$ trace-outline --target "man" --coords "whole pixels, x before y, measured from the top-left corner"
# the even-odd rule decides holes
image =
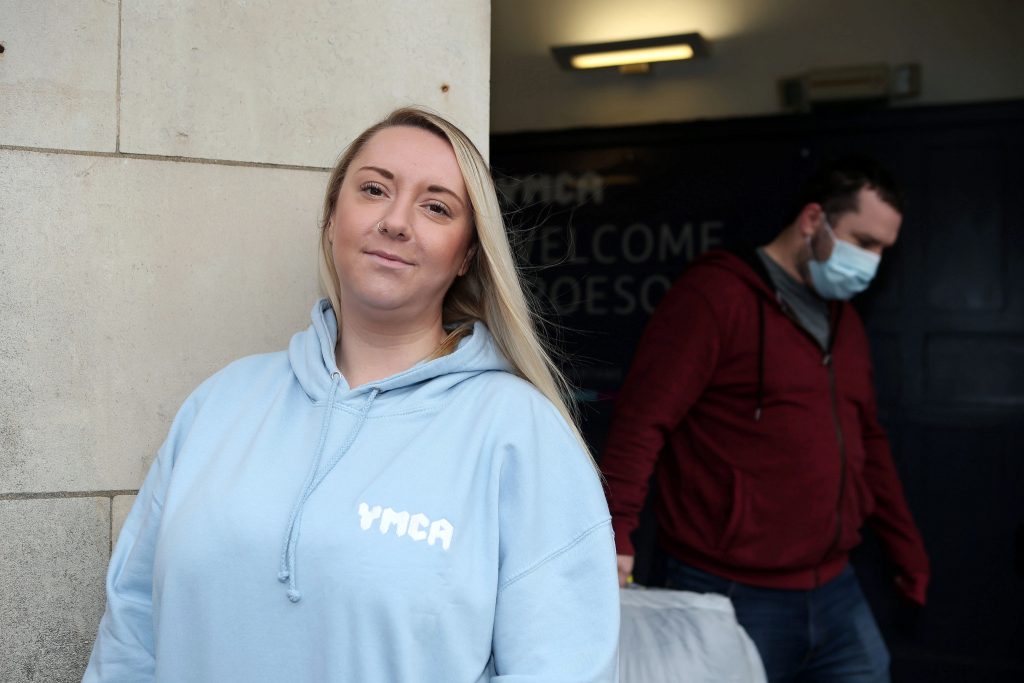
[[[870,523],[895,563],[897,588],[911,601],[923,605],[930,569],[920,536],[908,510],[884,432],[878,424],[867,338],[859,316],[847,300],[868,286],[884,251],[896,242],[902,218],[900,199],[891,178],[874,162],[848,159],[823,168],[808,186],[797,217],[771,243],[747,255],[714,250],[696,260],[667,294],[648,324],[620,396],[601,465],[608,481],[622,585],[632,573],[634,550],[629,536],[637,526],[651,471],[657,471],[659,542],[668,555],[667,579],[672,588],[729,595],[739,620],[758,647],[770,681],[888,682],[888,653],[848,561],[848,554],[859,542],[862,523]]]

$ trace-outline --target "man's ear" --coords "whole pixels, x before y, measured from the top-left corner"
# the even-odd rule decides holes
[[[478,243],[470,244],[462,263],[458,271],[458,276],[463,276],[468,272],[470,264],[476,255],[478,247]]]
[[[823,210],[821,205],[815,202],[811,202],[803,207],[797,217],[796,222],[801,235],[805,238],[813,236],[820,228],[822,224]]]

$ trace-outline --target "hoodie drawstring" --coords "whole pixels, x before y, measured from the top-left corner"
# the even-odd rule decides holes
[[[370,408],[380,392],[380,388],[372,388],[359,415],[357,422],[346,441],[321,473],[320,466],[341,380],[341,374],[336,372],[332,378],[332,386],[327,402],[317,451],[309,474],[291,512],[281,554],[281,561],[277,577],[280,582],[288,582],[287,598],[294,603],[301,600],[301,594],[297,588],[297,546],[300,534],[302,513],[307,500],[345,454],[354,442],[364,423]]]
[[[760,421],[763,411],[764,389],[765,355],[765,319],[764,302],[762,298],[758,296],[758,383],[756,405],[754,416],[754,421]]]

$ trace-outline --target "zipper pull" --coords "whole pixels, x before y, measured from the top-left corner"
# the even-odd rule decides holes
[[[822,365],[828,367],[826,366],[830,366],[832,361],[832,357],[831,353],[827,353],[823,356],[822,361]]]

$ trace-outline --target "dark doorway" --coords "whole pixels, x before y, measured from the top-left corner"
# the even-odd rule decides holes
[[[691,257],[711,247],[764,243],[793,217],[796,190],[822,158],[851,154],[874,156],[894,173],[908,196],[901,241],[884,259],[876,284],[857,301],[871,336],[880,409],[911,506],[934,564],[928,607],[920,612],[899,603],[878,545],[869,537],[853,559],[892,650],[895,681],[1024,681],[1024,201],[1024,101],[994,104],[867,111],[534,134],[499,135],[492,138],[493,165],[512,214],[512,226],[530,276],[558,325],[552,329],[569,354],[568,367],[584,399],[585,433],[598,454],[603,443],[614,398],[650,311]],[[643,578],[657,582],[657,561],[649,523],[638,532]]]

